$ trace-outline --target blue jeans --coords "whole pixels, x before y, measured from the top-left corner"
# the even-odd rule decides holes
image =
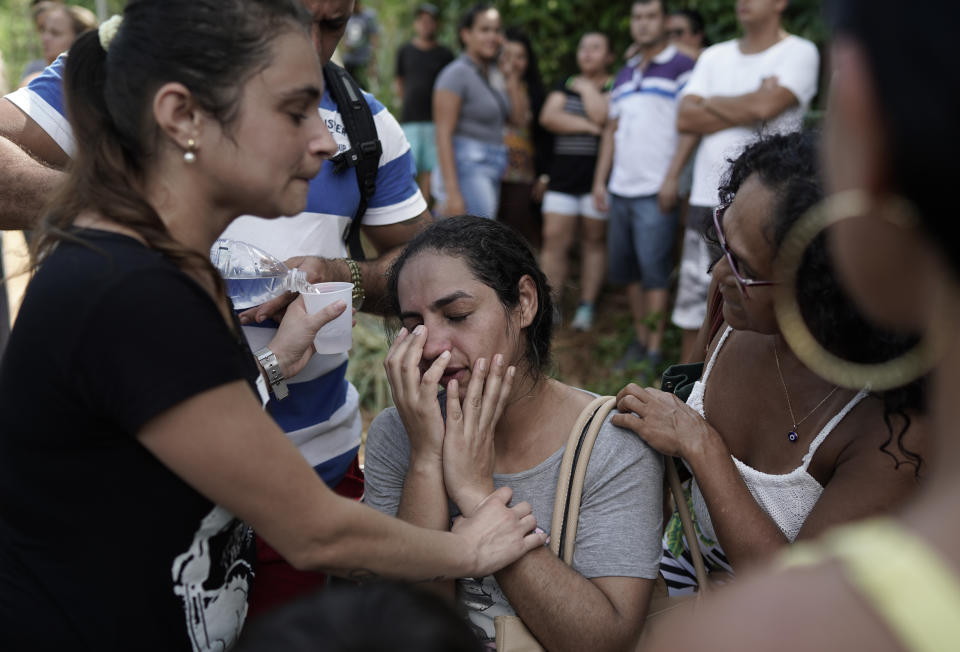
[[[610,278],[612,282],[623,284],[642,282],[644,290],[667,289],[673,266],[673,250],[677,227],[676,210],[666,214],[660,212],[656,195],[629,198],[610,194],[607,236]]]
[[[499,199],[501,178],[506,166],[506,147],[502,144],[496,144],[456,135],[453,139],[454,157],[460,191],[468,214],[492,219],[496,218]],[[431,191],[437,201],[441,203],[447,199],[442,177],[438,168],[431,177]]]

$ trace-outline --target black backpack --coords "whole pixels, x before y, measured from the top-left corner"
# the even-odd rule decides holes
[[[331,159],[334,173],[341,173],[350,168],[355,168],[360,197],[360,201],[356,213],[344,231],[343,238],[352,259],[361,260],[365,258],[360,239],[360,226],[369,201],[376,189],[376,179],[382,148],[370,108],[366,101],[358,84],[346,70],[329,61],[323,68],[325,83],[341,115],[347,135],[351,143],[351,148],[338,154]]]

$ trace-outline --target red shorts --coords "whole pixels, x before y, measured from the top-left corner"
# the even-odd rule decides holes
[[[287,563],[277,551],[257,535],[256,539],[257,553],[257,563],[256,574],[248,605],[247,623],[273,608],[290,601],[304,594],[318,589],[324,584],[326,577],[324,573],[309,571],[299,571]],[[339,495],[359,500],[363,497],[364,483],[363,474],[359,466],[359,462],[356,457],[344,477],[332,490]]]

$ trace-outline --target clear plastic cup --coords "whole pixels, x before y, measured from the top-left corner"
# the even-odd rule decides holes
[[[338,317],[323,326],[316,334],[314,342],[317,353],[324,354],[330,354],[348,352],[352,345],[352,298],[353,284],[348,282],[327,282],[309,285],[301,290],[308,314],[315,314],[325,307],[338,300],[343,300],[347,307]]]

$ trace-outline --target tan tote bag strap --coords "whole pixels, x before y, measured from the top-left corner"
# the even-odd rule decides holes
[[[612,396],[604,396],[593,400],[583,411],[572,429],[565,449],[558,480],[551,531],[551,550],[561,558],[568,565],[572,564],[584,480],[592,449],[598,434],[607,416],[616,407],[616,398]]]
[[[699,547],[698,539],[676,466],[676,458],[669,456],[665,456],[665,469],[669,485],[681,522],[682,528],[690,550],[693,563],[699,587],[697,595],[705,595],[710,589],[709,583],[702,554]]]
[[[604,420],[616,403],[615,397],[603,396],[592,400],[579,415],[568,438],[560,468],[552,518],[550,550],[568,564],[572,563],[575,539],[584,479],[592,448]],[[542,652],[543,648],[519,617],[514,615],[501,615],[494,618],[497,652]]]
[[[559,537],[555,537],[553,533],[558,533],[562,530],[570,479],[577,446],[584,429],[596,410],[604,401],[607,397],[596,397],[581,412],[571,430],[565,448],[560,468],[554,502],[554,506],[551,525],[551,538],[550,549],[557,555],[560,545]]]

